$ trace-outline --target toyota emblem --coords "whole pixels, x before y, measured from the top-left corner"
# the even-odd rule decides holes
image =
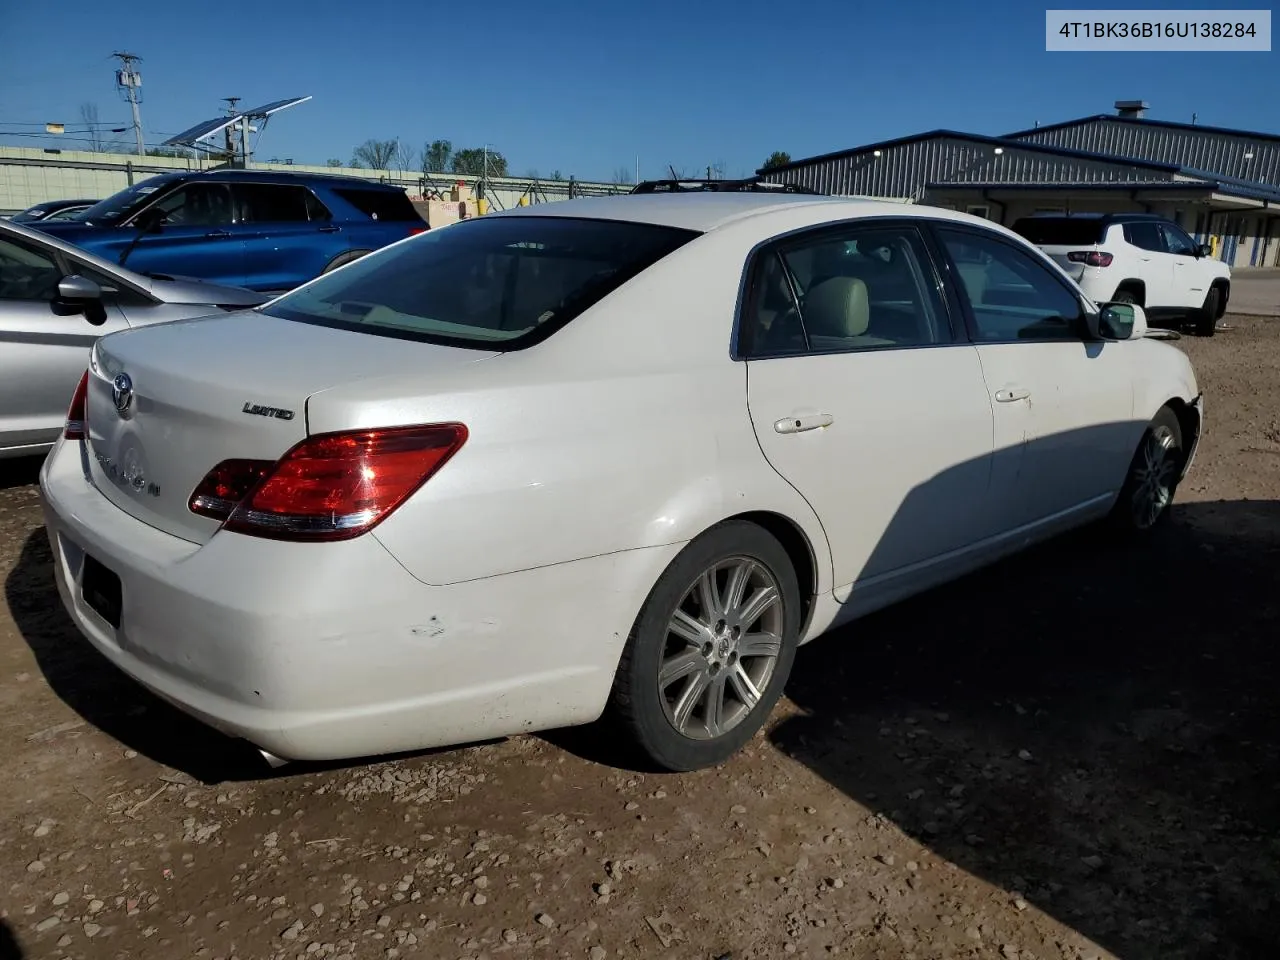
[[[129,409],[133,400],[133,386],[132,381],[128,374],[122,373],[115,377],[112,383],[112,396],[115,407],[119,415],[123,417]]]

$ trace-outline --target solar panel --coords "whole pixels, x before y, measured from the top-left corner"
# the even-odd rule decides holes
[[[264,118],[274,113],[292,106],[298,105],[311,99],[311,96],[284,99],[276,101],[251,109],[243,111],[243,115],[253,118]]]
[[[244,118],[247,114],[238,114],[231,116],[224,116],[205,121],[190,128],[166,140],[163,145],[180,145],[189,146],[193,145],[198,141],[220,131]]]

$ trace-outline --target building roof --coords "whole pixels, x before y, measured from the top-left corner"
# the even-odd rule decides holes
[[[757,171],[758,175],[774,174],[822,162],[932,139],[954,139],[1009,149],[1015,149],[1067,158],[1101,162],[1171,173],[1183,172],[1178,165],[1065,148],[1002,137],[985,136],[946,129],[937,129],[932,131],[874,143],[793,161],[787,164]]]
[[[1015,139],[1040,133],[1068,128],[1094,122],[1103,121],[1140,127],[1172,129],[1206,133],[1264,141],[1280,143],[1280,134],[1258,132],[1211,126],[1145,118],[1123,117],[1113,114],[1097,114],[1081,118],[1027,129],[1005,135],[1005,139]]]
[[[1042,181],[1015,182],[1009,181],[994,181],[979,183],[960,181],[928,181],[925,189],[978,190],[1006,190],[1013,189],[1045,191],[1048,187],[1055,191],[1070,190],[1113,190],[1208,191],[1238,198],[1280,203],[1280,189],[1233,181],[1210,174],[1197,179],[1108,182],[1095,182],[1087,181],[1046,183]]]

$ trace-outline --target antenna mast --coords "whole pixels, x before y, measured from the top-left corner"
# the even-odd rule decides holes
[[[121,67],[116,73],[117,86],[124,94],[131,106],[133,127],[136,137],[138,156],[145,156],[144,140],[139,108],[142,79],[140,74],[134,67],[142,58],[127,52],[116,52],[111,55],[121,61]]]

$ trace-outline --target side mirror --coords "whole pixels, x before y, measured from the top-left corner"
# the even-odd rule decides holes
[[[82,313],[91,325],[102,326],[107,320],[106,309],[102,301],[103,291],[100,285],[92,279],[78,275],[70,275],[59,281],[57,295],[51,305],[54,313],[60,316],[69,316]]]
[[[1100,336],[1105,339],[1116,340],[1138,339],[1144,336],[1148,328],[1144,308],[1132,303],[1107,303],[1102,305],[1098,318],[1098,327]]]
[[[62,278],[58,285],[58,295],[60,299],[67,301],[101,300],[103,292],[99,284],[93,280],[79,275],[73,275]]]
[[[1212,249],[1210,245],[1201,243],[1196,247],[1196,254],[1197,258],[1204,258],[1212,256]]]

